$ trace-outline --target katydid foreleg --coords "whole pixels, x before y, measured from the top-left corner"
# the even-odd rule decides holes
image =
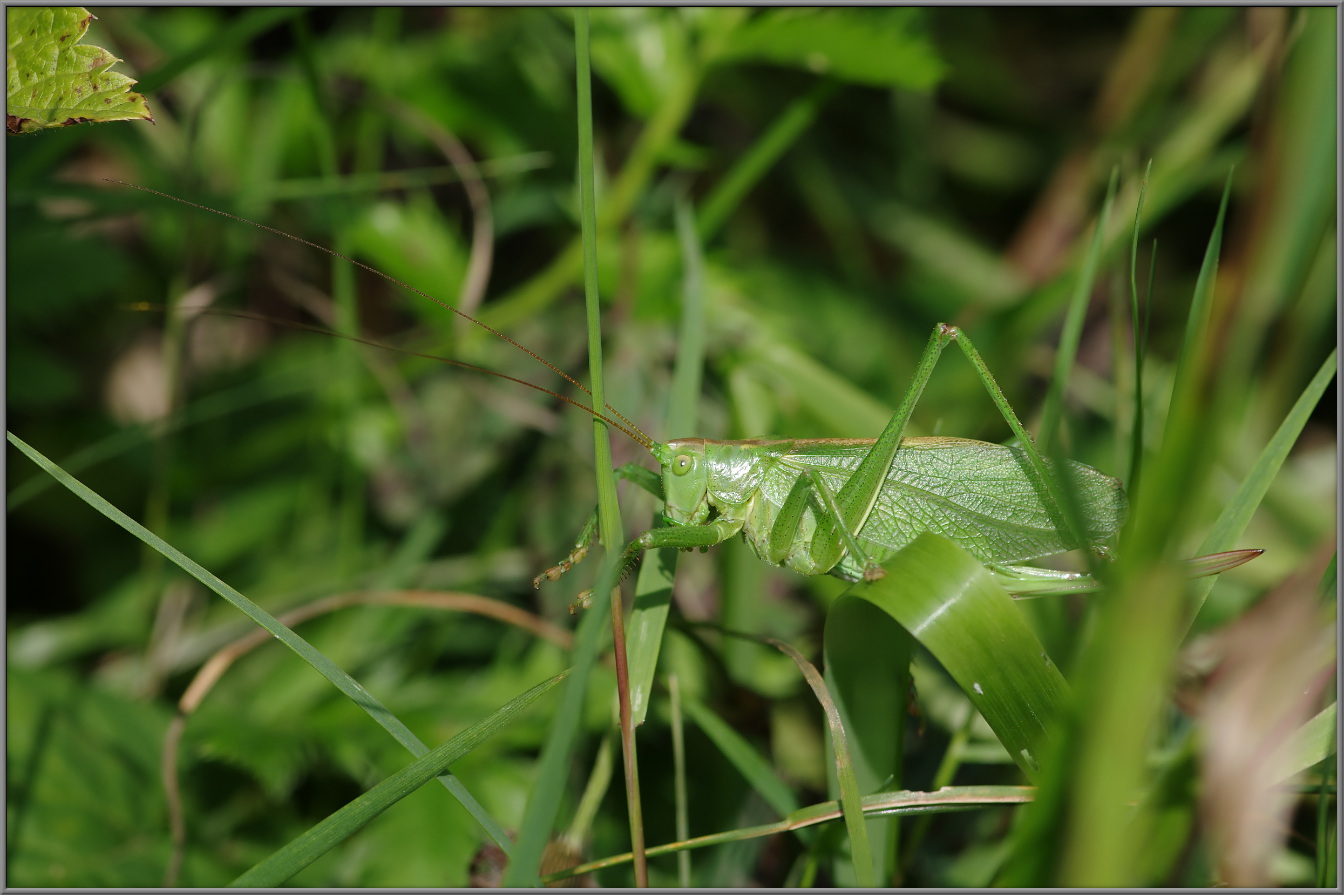
[[[596,508],[585,524],[571,552],[557,564],[547,569],[533,579],[534,588],[539,588],[544,580],[555,581],[586,557],[593,541],[597,537],[598,515]],[[658,475],[647,468],[631,463],[615,468],[614,473],[617,478],[632,482],[661,499],[663,495]]]

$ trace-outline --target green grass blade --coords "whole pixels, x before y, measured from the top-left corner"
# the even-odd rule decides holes
[[[1144,313],[1142,324],[1140,318],[1140,302],[1137,284],[1138,239],[1141,228],[1143,206],[1152,165],[1150,158],[1139,186],[1130,246],[1130,299],[1133,376],[1133,405],[1127,481],[1131,490],[1138,488],[1143,455],[1144,431],[1143,369],[1145,364],[1148,333],[1148,315]],[[1149,265],[1156,265],[1156,244]],[[1151,267],[1148,295],[1151,296]]]
[[[580,10],[576,18],[576,35],[578,111],[579,183],[583,253],[583,273],[589,356],[590,384],[593,406],[600,409],[605,406],[600,302],[598,284],[597,233],[595,185],[595,164],[593,144],[591,79],[588,53],[588,31],[587,10]],[[600,535],[605,548],[608,552],[618,550],[623,541],[608,432],[605,422],[594,418],[594,461],[596,469]]]
[[[317,859],[361,829],[380,814],[434,778],[444,773],[450,765],[468,754],[486,739],[512,722],[514,718],[568,675],[568,670],[538,684],[510,701],[486,718],[454,736],[450,740],[421,757],[329,816],[234,880],[231,887],[272,887],[280,885]]]
[[[720,180],[706,199],[697,223],[697,232],[703,242],[714,237],[748,193],[815,120],[822,106],[838,87],[838,82],[823,79],[805,95],[791,103],[785,111]]]
[[[560,704],[553,718],[537,764],[536,781],[520,824],[518,838],[502,884],[506,887],[536,886],[543,852],[553,829],[569,776],[570,766],[584,710],[588,681],[603,643],[604,624],[616,578],[615,556],[607,556],[592,594],[592,604],[582,613],[576,633],[570,677],[561,690]]]
[[[568,828],[562,840],[575,854],[580,854],[584,843],[592,834],[592,827],[610,784],[614,766],[612,755],[613,736],[608,735],[601,739],[584,791],[578,801]]]
[[[693,210],[682,197],[676,202],[676,228],[684,268],[682,310],[671,394],[666,421],[668,438],[683,437],[698,430],[698,412],[701,396],[705,350],[705,284],[703,250]]]
[[[1210,305],[1230,190],[1230,178],[1203,257],[1190,308],[1160,451],[1144,471],[1140,487],[1131,494],[1132,510],[1113,571],[1111,595],[1096,608],[1095,631],[1074,678],[1075,710],[1051,752],[1051,766],[1041,780],[1041,795],[1023,820],[1001,885],[1133,885],[1148,881],[1163,857],[1145,852],[1158,819],[1153,805],[1132,806],[1132,799],[1152,785],[1151,745],[1165,718],[1158,695],[1168,687],[1184,623],[1188,582],[1177,568],[1160,562],[1169,556],[1191,516],[1209,471],[1204,446],[1218,442],[1223,415],[1215,412],[1219,404],[1217,358],[1208,337]],[[1056,851],[1049,857],[1040,850],[1046,847]]]
[[[395,715],[353,678],[305,640],[270,614],[197,563],[160,538],[54,464],[39,452],[8,431],[8,440],[67,488],[107,518],[145,543],[232,604],[302,658],[368,714],[416,757],[424,756],[430,750]],[[440,778],[442,783],[465,807],[507,855],[511,850],[512,844],[506,832],[471,795],[459,779],[445,771]]]
[[[1131,511],[1122,545],[1136,567],[1162,555],[1169,546],[1173,532],[1201,492],[1208,470],[1202,458],[1202,446],[1218,440],[1221,415],[1214,413],[1210,395],[1217,396],[1214,349],[1207,339],[1212,297],[1232,181],[1229,175],[1195,286],[1183,342],[1172,385],[1167,429],[1163,434],[1162,447],[1141,487],[1131,494]]]
[[[600,301],[598,287],[596,169],[593,141],[592,82],[589,40],[589,11],[585,8],[578,11],[575,22],[579,186],[584,267],[584,287],[592,399],[595,408],[605,407]],[[644,838],[637,758],[631,707],[628,661],[624,631],[624,607],[619,595],[614,594],[610,605],[629,824],[637,885],[647,886],[647,865],[643,854]],[[593,418],[595,476],[597,485],[599,530],[605,553],[618,554],[624,543],[608,427],[604,420]]]
[[[847,735],[860,791],[866,793],[903,788],[902,761],[907,701],[910,693],[914,640],[901,625],[869,601],[844,594],[828,609],[824,634],[825,677]],[[869,820],[868,830],[877,847],[876,873],[883,884],[893,884],[891,858],[896,852],[897,823],[889,817]]]
[[[766,758],[734,728],[702,703],[683,694],[682,707],[688,719],[700,729],[746,781],[753,791],[782,817],[786,817],[799,808],[796,797],[789,785],[779,776]]]
[[[671,718],[671,731],[674,771],[674,803],[676,836],[681,840],[689,839],[689,799],[687,785],[687,767],[685,755],[684,729],[679,677],[673,672],[669,677],[669,707]],[[692,883],[690,853],[679,853],[678,858],[678,885],[682,888],[689,888]]]
[[[1199,555],[1231,549],[1245,530],[1253,514],[1260,504],[1329,384],[1337,376],[1337,348],[1327,357],[1264,448],[1250,471],[1201,544]],[[1196,606],[1201,608],[1216,579],[1210,578],[1198,581],[1195,592]]]
[[[856,886],[872,889],[877,883],[868,832],[864,816],[858,778],[849,745],[849,737],[839,711],[820,672],[793,646],[772,638],[767,640],[787,655],[795,662],[824,711],[833,752],[833,763],[838,783],[840,805],[849,838],[852,867]]]
[[[626,632],[632,719],[635,726],[643,724],[646,718],[653,690],[653,684],[672,597],[678,551],[674,548],[645,551],[641,560],[634,593],[634,602]],[[656,526],[661,520],[656,517],[650,522]]]
[[[885,564],[887,575],[876,583],[856,585],[847,593],[868,600],[895,619],[938,659],[986,720],[1017,765],[1033,780],[1039,772],[1040,752],[1053,720],[1060,712],[1068,692],[1067,684],[1028,626],[1020,610],[980,563],[945,537],[925,533]]]
[[[552,723],[538,763],[538,780],[523,816],[515,855],[504,878],[505,887],[535,886],[544,849],[554,828],[583,712],[587,683],[602,643],[602,619],[612,607],[610,601],[618,579],[617,559],[623,542],[609,442],[604,422],[594,419],[594,447],[599,503],[599,523],[605,560],[592,593],[592,603],[583,614],[576,633],[573,673],[563,692],[561,703]],[[591,77],[588,62],[588,25],[586,9],[576,15],[577,86],[579,101],[578,124],[585,288],[587,300],[592,398],[595,406],[603,406],[600,317],[597,295],[595,195],[591,102]]]
[[[664,431],[674,437],[696,431],[705,347],[703,258],[691,210],[684,200],[677,200],[676,221],[685,271],[684,278],[682,315],[672,389]],[[644,724],[671,600],[678,550],[664,549],[647,553],[641,563],[636,583],[633,607],[627,634],[633,724]]]
[[[604,192],[603,205],[597,222],[603,235],[613,233],[643,194],[669,144],[673,143],[691,112],[702,73],[698,66],[683,71],[667,92],[662,103],[646,123],[620,172]],[[583,267],[583,247],[581,241],[575,241],[556,254],[546,269],[515,290],[493,302],[481,314],[482,321],[498,329],[507,330],[541,311],[575,281]]]
[[[1273,766],[1277,767],[1285,780],[1337,754],[1337,701],[1332,703],[1288,736],[1279,747],[1273,760]]]
[[[1118,186],[1118,170],[1113,169],[1103,206],[1094,226],[1093,236],[1072,298],[1069,305],[1056,353],[1054,371],[1043,407],[1041,422],[1037,434],[1037,445],[1042,454],[1050,456],[1057,438],[1070,376],[1076,359],[1084,323],[1102,254],[1105,232]]]

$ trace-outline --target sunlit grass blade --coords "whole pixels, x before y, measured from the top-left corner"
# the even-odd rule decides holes
[[[1288,736],[1277,749],[1272,765],[1280,769],[1285,779],[1301,772],[1337,753],[1337,702],[1333,702]]]
[[[1040,773],[1040,751],[1053,720],[1062,709],[1069,687],[1006,592],[996,584],[985,567],[946,538],[924,533],[885,565],[888,574],[876,583],[855,585],[848,593],[872,602],[896,620],[943,664],[1030,780]]]
[[[570,673],[566,671],[537,685],[516,697],[486,718],[456,735],[332,814],[234,880],[231,887],[273,887],[281,884],[358,831],[383,812],[434,778],[444,773],[451,764],[468,754],[486,739],[507,725],[538,698],[562,681]]]
[[[287,646],[327,679],[418,758],[430,751],[395,715],[353,678],[305,640],[266,611],[128,516],[11,433],[7,432],[8,440],[67,488],[112,522],[120,526],[229,602]],[[471,795],[456,777],[445,772],[440,777],[442,783],[465,807],[507,855],[513,846],[504,830]]]

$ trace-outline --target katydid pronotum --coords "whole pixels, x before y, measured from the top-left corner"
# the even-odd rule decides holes
[[[936,325],[906,395],[877,439],[757,439],[725,441],[691,437],[656,443],[610,405],[603,407],[615,417],[532,383],[449,358],[434,359],[503,378],[552,395],[609,423],[648,450],[660,466],[661,475],[631,463],[615,472],[662,498],[664,525],[637,536],[622,551],[623,568],[629,568],[643,551],[659,548],[706,549],[741,534],[761,560],[807,575],[831,574],[853,582],[883,577],[882,563],[925,531],[947,536],[986,566],[1010,594],[1023,596],[1095,590],[1097,582],[1087,574],[1038,568],[1021,564],[1082,547],[1103,555],[1124,521],[1126,502],[1121,482],[1083,464],[1067,461],[1067,482],[1061,482],[1054,465],[1042,457],[973,344],[956,326]],[[903,437],[904,430],[944,348],[955,341],[1018,441],[1015,447],[953,437]],[[143,187],[112,181],[264,229],[340,258],[434,302],[523,351],[584,392],[589,389],[528,348],[449,304],[356,260],[292,234]],[[1185,561],[1192,576],[1216,574],[1258,557],[1260,550],[1239,550]],[[584,557],[596,532],[596,516],[587,523],[572,553],[533,581],[556,580]]]

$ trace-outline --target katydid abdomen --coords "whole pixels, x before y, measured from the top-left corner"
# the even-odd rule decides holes
[[[948,536],[984,563],[1015,563],[1102,543],[1118,532],[1127,506],[1120,482],[1086,465],[1069,462],[1071,488],[1085,525],[1081,543],[1066,535],[1042,498],[1042,489],[1033,484],[1029,457],[1022,449],[961,438],[904,438],[865,520],[853,533],[865,559],[846,548],[835,562],[814,536],[825,507],[814,493],[796,520],[780,520],[790,494],[804,479],[819,483],[832,494],[840,494],[877,439],[801,439],[718,441],[695,438],[674,440],[666,445],[674,462],[664,465],[665,514],[677,525],[704,525],[715,511],[721,535],[737,528],[760,559],[806,575],[831,574],[851,581],[864,577],[866,563],[882,563],[924,531]]]

